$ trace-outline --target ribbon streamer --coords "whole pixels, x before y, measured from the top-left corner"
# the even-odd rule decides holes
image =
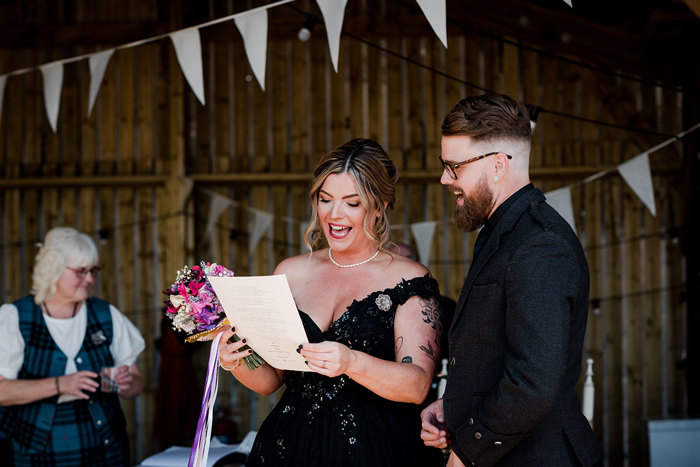
[[[212,341],[211,346],[204,390],[200,414],[193,445],[189,458],[188,467],[203,467],[207,465],[213,418],[213,409],[218,391],[218,373],[219,342],[221,338],[220,332]]]

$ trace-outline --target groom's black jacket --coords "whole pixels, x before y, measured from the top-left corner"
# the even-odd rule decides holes
[[[540,466],[593,465],[602,454],[597,440],[581,411],[575,387],[580,375],[582,345],[587,321],[589,273],[583,250],[575,234],[563,218],[547,204],[542,193],[530,185],[522,190],[504,209],[470,268],[461,293],[449,332],[450,363],[444,402],[445,415],[452,437],[452,449],[466,465]]]

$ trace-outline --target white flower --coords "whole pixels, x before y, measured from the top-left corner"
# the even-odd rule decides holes
[[[375,303],[379,309],[383,311],[387,311],[391,308],[392,304],[392,302],[389,296],[385,294],[379,294],[375,300]]]
[[[186,314],[181,308],[173,319],[173,325],[182,330],[188,333],[190,333],[196,329],[196,324],[192,321],[191,317]]]

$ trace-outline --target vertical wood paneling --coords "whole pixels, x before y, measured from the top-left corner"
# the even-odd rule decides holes
[[[86,116],[89,73],[85,63],[67,65],[57,135],[51,132],[44,112],[41,74],[37,71],[8,80],[0,129],[0,176],[10,178],[23,176],[167,174],[166,187],[73,187],[0,190],[0,300],[9,302],[28,292],[36,241],[55,225],[74,225],[98,239],[103,271],[94,293],[114,303],[138,326],[148,343],[140,364],[147,379],[146,392],[136,401],[124,403],[136,459],[152,453],[153,388],[157,364],[152,341],[159,331],[161,287],[183,264],[204,259],[221,262],[240,274],[269,274],[279,260],[300,250],[299,221],[305,220],[307,200],[305,184],[203,186],[237,202],[217,221],[211,246],[202,237],[209,199],[197,188],[186,217],[174,215],[182,209],[182,177],[189,173],[309,172],[321,154],[353,137],[374,137],[384,146],[401,171],[439,170],[440,122],[458,99],[481,92],[343,36],[337,73],[332,69],[325,35],[321,29],[305,44],[293,38],[270,37],[265,93],[251,74],[239,35],[204,42],[206,107],[199,104],[185,82],[169,41],[116,52],[109,65],[92,115]],[[583,357],[593,356],[596,385],[595,431],[604,444],[606,465],[641,465],[646,460],[645,422],[650,419],[682,417],[685,413],[684,379],[676,368],[685,347],[685,306],[679,295],[686,271],[677,239],[686,222],[679,207],[683,196],[677,174],[654,174],[657,214],[654,218],[616,174],[573,189],[574,211],[591,272],[591,298],[601,299],[599,308],[591,307]],[[421,37],[367,37],[376,44],[484,88],[500,90],[546,108],[611,122],[624,117],[601,97],[600,88],[613,87],[625,98],[630,118],[671,134],[681,130],[682,96],[679,92],[615,80],[498,40],[450,29],[450,49],[444,49],[431,33]],[[475,234],[461,234],[451,220],[455,198],[435,181],[399,184],[392,233],[395,241],[411,243],[409,223],[427,220],[438,221],[430,268],[445,295],[456,298],[468,269]],[[660,141],[542,113],[535,131],[530,165],[535,168],[613,165]],[[259,426],[275,398],[257,397],[228,377],[222,385],[221,398],[233,406],[242,434]],[[131,2],[126,8],[104,9],[83,5],[77,21],[156,18],[156,3]],[[0,54],[0,63],[9,70],[71,54],[64,50],[26,50]],[[273,213],[274,224],[253,252],[247,248],[253,220],[250,208]],[[681,142],[649,158],[669,164],[680,163]],[[533,180],[547,191],[574,182],[576,178],[550,177]],[[69,21],[73,7],[48,8],[35,1],[45,17],[64,12]],[[367,3],[352,7],[392,15],[394,7]],[[303,9],[312,9],[314,2],[302,2]]]

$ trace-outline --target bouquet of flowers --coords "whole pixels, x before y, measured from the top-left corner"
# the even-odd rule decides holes
[[[188,336],[185,341],[190,342],[211,340],[213,333],[222,326],[229,324],[224,311],[209,281],[207,276],[233,277],[235,273],[225,267],[217,264],[202,261],[199,266],[194,266],[190,268],[186,265],[176,273],[176,280],[171,285],[169,289],[162,291],[170,298],[164,302],[167,306],[166,315],[172,319],[172,326],[174,330],[185,332]],[[265,362],[257,353],[253,352],[252,354],[243,358],[243,362],[251,371]],[[239,336],[233,335],[233,341],[240,341]],[[250,349],[246,344],[241,350]]]

